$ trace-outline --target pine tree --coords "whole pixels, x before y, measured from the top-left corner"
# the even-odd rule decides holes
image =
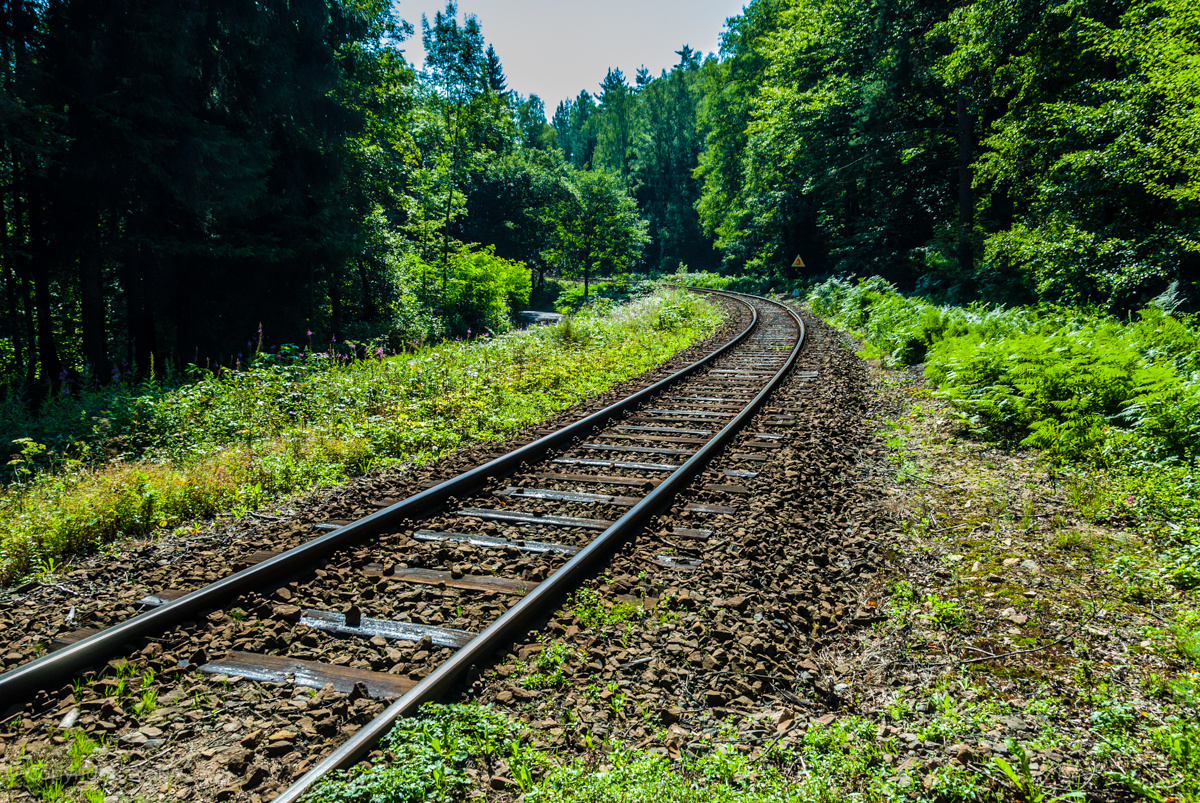
[[[500,62],[493,46],[489,44],[485,56],[485,83],[491,91],[502,95],[508,93],[507,82]]]

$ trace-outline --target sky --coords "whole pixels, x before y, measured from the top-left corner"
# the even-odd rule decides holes
[[[742,13],[744,0],[502,0],[459,0],[459,15],[472,14],[478,17],[486,43],[494,46],[511,88],[524,95],[536,94],[544,100],[549,117],[561,100],[573,98],[584,88],[595,93],[610,66],[623,71],[632,85],[637,69],[644,64],[654,76],[678,62],[676,51],[686,44],[703,54],[716,53],[726,19]],[[422,13],[432,19],[436,12],[445,9],[445,0],[401,0],[395,5],[399,16],[413,25],[416,34],[401,46],[410,62],[420,66],[424,60],[420,39]]]

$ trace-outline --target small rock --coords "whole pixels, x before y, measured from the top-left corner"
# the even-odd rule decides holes
[[[1004,728],[1011,731],[1024,731],[1029,729],[1028,724],[1023,720],[1017,717],[1003,716],[995,717],[995,721]]]
[[[301,607],[291,604],[281,604],[273,607],[272,612],[274,616],[285,621],[292,622],[298,622],[301,616]]]
[[[957,743],[950,746],[946,749],[947,754],[951,757],[951,760],[963,765],[970,763],[975,757],[974,752],[970,746],[964,743]]]
[[[1020,568],[1027,572],[1036,573],[1039,571],[1039,567],[1037,563],[1030,559],[1026,559],[1020,562]]]
[[[76,707],[72,707],[59,723],[59,729],[67,729],[73,727],[79,719],[82,710],[77,706]]]
[[[252,789],[260,785],[269,776],[269,772],[266,767],[260,764],[253,767],[242,783],[242,789],[247,790]]]

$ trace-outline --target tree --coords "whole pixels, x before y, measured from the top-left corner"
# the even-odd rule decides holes
[[[542,150],[553,148],[556,143],[556,129],[547,123],[544,102],[536,95],[531,95],[527,98],[518,98],[516,105],[517,125],[521,135],[521,143],[525,149]]]
[[[500,94],[505,94],[508,90],[506,78],[501,64],[493,46],[489,44],[485,55],[484,76],[484,82],[490,91]]]
[[[546,257],[568,276],[581,276],[584,281],[584,299],[588,297],[592,276],[628,273],[640,259],[642,250],[648,239],[645,222],[638,213],[636,202],[625,187],[621,177],[604,170],[578,171],[567,193],[555,211],[555,237]]]
[[[554,266],[547,254],[557,233],[559,222],[556,216],[569,207],[575,180],[573,172],[557,150],[526,150],[512,153],[490,161],[485,169],[473,175],[468,194],[468,213],[464,218],[463,236],[467,241],[493,243],[497,256],[526,263],[537,278],[538,289],[544,286],[545,273]]]
[[[579,170],[591,167],[597,144],[597,107],[591,94],[582,90],[573,102],[561,101],[553,119],[553,124],[556,130],[558,143],[569,163]]]
[[[618,172],[623,179],[628,177],[630,168],[635,100],[635,93],[629,86],[623,73],[618,69],[609,69],[600,86],[602,91],[597,97],[600,109],[596,154],[597,165]]]
[[[685,46],[679,53],[681,62],[670,72],[644,83],[639,92],[632,170],[635,192],[642,213],[648,220],[651,238],[652,266],[661,271],[673,271],[680,262],[707,263],[715,258],[710,239],[704,236],[696,208],[703,184],[695,175],[695,169],[704,146],[705,129],[698,120],[698,108],[703,96],[701,65],[694,51]]]
[[[462,26],[458,23],[456,2],[448,0],[445,11],[436,13],[433,25],[422,16],[422,36],[426,54],[425,66],[429,80],[437,89],[444,104],[445,126],[450,140],[448,174],[445,181],[442,233],[442,292],[447,290],[450,262],[450,225],[454,209],[456,185],[460,182],[465,131],[464,114],[471,101],[488,87],[487,65],[483,51],[483,36],[475,15],[467,15]]]

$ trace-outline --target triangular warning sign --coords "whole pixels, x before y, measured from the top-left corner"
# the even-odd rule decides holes
[[[806,267],[801,257],[798,255],[793,263],[791,267],[796,268],[802,268]]]

